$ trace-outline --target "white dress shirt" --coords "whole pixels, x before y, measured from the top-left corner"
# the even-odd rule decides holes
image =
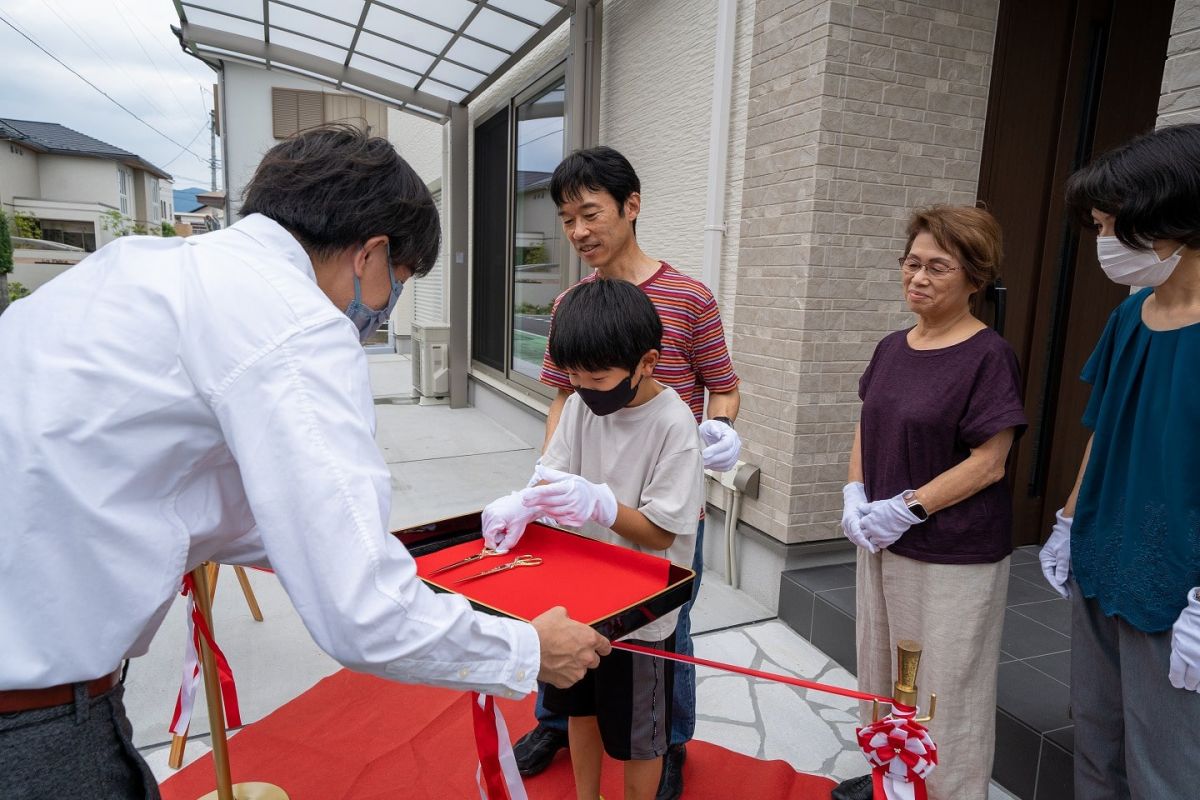
[[[374,409],[365,356],[354,326],[317,286],[310,259],[289,232],[267,217],[252,215],[226,230],[185,238],[134,237],[117,240],[12,306],[0,318],[0,689],[36,688],[97,678],[113,671],[123,659],[143,654],[180,587],[182,575],[205,560],[271,566],[318,645],[345,666],[389,678],[517,696],[533,689],[540,662],[539,640],[530,625],[474,612],[462,597],[433,593],[416,576],[413,558],[387,530],[391,477],[374,439]]]

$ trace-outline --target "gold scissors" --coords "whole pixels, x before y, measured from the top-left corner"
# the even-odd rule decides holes
[[[539,557],[535,557],[531,555],[523,555],[508,563],[455,581],[456,584],[466,582],[489,575],[521,567],[530,566],[537,566],[543,563],[543,559]]]
[[[505,554],[485,546],[481,552],[458,561],[441,567],[432,571],[430,575],[436,575],[485,558],[494,556],[505,555]]]

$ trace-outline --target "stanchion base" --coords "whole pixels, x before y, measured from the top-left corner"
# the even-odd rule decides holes
[[[261,782],[245,782],[232,785],[235,800],[289,800],[288,794],[281,788],[272,784]],[[218,800],[218,792],[214,790],[197,800]]]

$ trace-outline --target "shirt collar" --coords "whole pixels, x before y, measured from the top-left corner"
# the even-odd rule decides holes
[[[265,248],[280,253],[294,266],[315,282],[315,272],[310,258],[297,239],[285,228],[277,222],[261,214],[255,213],[245,217],[230,227],[230,230],[236,230],[248,236]]]

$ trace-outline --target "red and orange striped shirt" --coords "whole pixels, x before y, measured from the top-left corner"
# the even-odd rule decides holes
[[[703,283],[683,274],[665,262],[661,262],[659,270],[639,286],[654,304],[663,324],[662,352],[653,377],[675,390],[690,407],[698,423],[703,419],[705,389],[719,393],[733,390],[739,383],[727,350],[719,310],[711,292]],[[540,381],[552,387],[569,390],[573,388],[566,373],[555,365],[547,351],[544,355]],[[600,278],[597,271],[581,279],[580,284]],[[551,317],[552,328],[553,317],[565,292],[555,300]]]

